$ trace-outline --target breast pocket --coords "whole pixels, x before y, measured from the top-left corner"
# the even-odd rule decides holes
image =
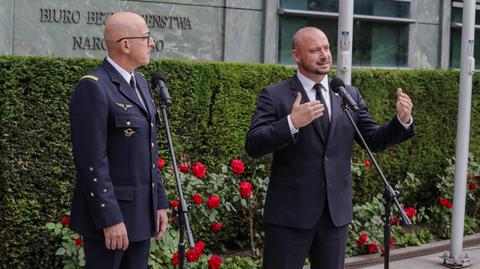
[[[134,115],[116,115],[115,118],[115,125],[117,128],[121,128],[123,133],[125,137],[129,138],[133,136],[134,136],[137,131],[137,128],[140,127],[140,118]]]

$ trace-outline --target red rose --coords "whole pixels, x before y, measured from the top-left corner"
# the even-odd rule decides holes
[[[203,242],[203,241],[200,240],[195,244],[195,248],[201,252],[203,252],[205,245]]]
[[[188,165],[184,164],[180,164],[178,168],[179,168],[180,171],[184,173],[188,173],[190,169]]]
[[[392,248],[394,245],[394,239],[393,235],[390,239],[390,247]]]
[[[478,185],[476,181],[472,181],[469,185],[469,189],[472,190],[473,190],[477,189]]]
[[[164,168],[165,164],[165,162],[162,158],[158,157],[158,160],[157,165],[158,169],[160,169]]]
[[[390,249],[392,249],[394,245],[394,241],[393,236],[390,240]],[[385,246],[382,246],[381,249],[381,254],[380,254],[383,258],[385,250]]]
[[[372,166],[372,164],[370,160],[369,159],[365,159],[364,162],[364,166],[367,168],[371,168]]]
[[[62,218],[61,223],[62,225],[66,227],[70,225],[70,217],[66,216]]]
[[[171,263],[174,265],[179,265],[179,256],[178,252],[177,252],[173,253],[171,260]]]
[[[231,163],[231,169],[233,173],[237,175],[241,175],[244,171],[244,165],[242,161],[237,159],[233,159]]]
[[[207,204],[210,209],[214,209],[218,207],[220,204],[220,198],[218,196],[214,195],[210,195],[210,196],[207,201]]]
[[[357,242],[357,243],[359,247],[363,247],[367,241],[368,239],[368,234],[364,233],[361,233]]]
[[[240,183],[240,194],[242,198],[247,198],[251,196],[252,192],[252,185],[248,181],[244,181]]]
[[[83,244],[83,240],[79,237],[77,238],[75,238],[74,241],[75,245],[80,246],[84,245]]]
[[[192,248],[194,249],[190,249],[186,252],[185,256],[188,262],[194,262],[200,258],[202,254],[197,248]]]
[[[200,162],[196,162],[192,167],[192,169],[193,175],[199,179],[203,178],[204,177],[206,173],[206,169],[204,165]]]
[[[375,242],[371,242],[369,245],[369,253],[374,254],[372,253],[377,253],[379,249],[379,247],[377,243]]]
[[[223,228],[223,226],[219,223],[215,223],[210,226],[210,230],[213,232],[217,232],[222,230]]]
[[[450,200],[446,198],[440,198],[439,201],[439,203],[441,206],[449,209],[452,208],[452,204]]]
[[[393,216],[390,222],[390,224],[391,226],[396,225],[400,224],[399,223],[399,217],[397,216]]]
[[[416,211],[414,207],[405,207],[404,210],[407,216],[411,219],[413,219],[415,217]]]
[[[203,202],[203,198],[200,194],[196,193],[198,194],[194,194],[192,198],[195,204],[197,204],[197,205],[202,203]]]
[[[220,256],[212,255],[208,261],[208,269],[219,269],[221,268],[222,260]]]
[[[171,200],[169,203],[170,208],[177,208],[180,204],[181,203],[177,200]]]

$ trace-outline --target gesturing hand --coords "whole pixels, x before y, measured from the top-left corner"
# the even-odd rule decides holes
[[[411,100],[409,96],[403,92],[401,88],[398,88],[396,93],[397,97],[396,107],[397,113],[401,121],[401,122],[406,123],[411,120],[411,113],[413,105]]]
[[[124,223],[122,222],[106,228],[104,228],[105,244],[107,249],[115,250],[118,249],[126,250],[129,244],[126,227]]]
[[[306,126],[314,120],[320,117],[324,114],[324,107],[319,100],[311,101],[300,105],[301,99],[301,93],[298,91],[296,99],[292,107],[292,111],[290,115],[292,123],[296,129]]]

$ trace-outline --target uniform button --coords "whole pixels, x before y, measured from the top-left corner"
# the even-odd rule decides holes
[[[151,126],[153,129],[154,125],[151,121]]]
[[[127,126],[130,126],[131,124],[130,120],[129,122],[128,120],[126,123]]]
[[[155,167],[155,163],[152,163],[152,169],[156,168]]]
[[[153,149],[154,147],[154,143],[152,141],[151,146]]]
[[[97,182],[97,178],[93,178],[93,182]]]
[[[90,171],[93,171],[94,169],[91,165],[89,168]]]
[[[105,208],[105,204],[103,202],[101,205],[102,208]]]
[[[94,197],[94,193],[92,192],[90,193],[91,197]]]
[[[156,187],[155,186],[155,183],[152,183],[152,188]]]
[[[104,190],[103,188],[103,192],[106,193],[107,191],[106,187]]]

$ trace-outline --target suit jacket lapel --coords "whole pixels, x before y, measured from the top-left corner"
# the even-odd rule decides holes
[[[300,91],[302,96],[301,104],[305,103],[310,101],[306,92],[298,78],[295,74],[292,79],[292,90],[293,90],[292,94],[294,99],[295,100],[298,91]],[[317,120],[315,120],[310,124],[313,125],[315,130],[322,140],[324,144],[325,142],[326,144],[327,139],[328,138],[324,137],[323,132],[321,132],[321,128]],[[330,130],[332,129],[330,126]]]
[[[102,65],[112,81],[116,84],[121,94],[134,103],[142,110],[146,112],[136,93],[120,74],[116,71],[114,67],[105,59]]]

